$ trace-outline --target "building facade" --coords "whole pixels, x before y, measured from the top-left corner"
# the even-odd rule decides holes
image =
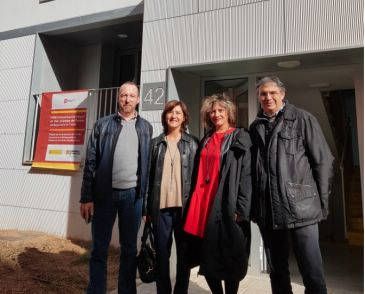
[[[118,87],[124,80],[133,80],[141,85],[142,101],[139,112],[153,124],[155,136],[161,132],[160,116],[163,100],[180,99],[188,105],[191,117],[190,132],[199,137],[204,133],[200,123],[199,110],[202,97],[217,92],[223,92],[232,97],[238,106],[238,126],[247,127],[259,110],[254,88],[257,79],[266,75],[278,75],[287,86],[287,97],[290,102],[311,112],[318,118],[336,160],[336,172],[329,220],[321,225],[322,239],[341,240],[351,236],[350,195],[346,190],[346,181],[354,171],[360,173],[360,210],[363,202],[363,52],[364,46],[363,1],[319,0],[140,0],[117,1],[112,0],[99,1],[95,0],[37,1],[4,0],[0,13],[0,216],[0,229],[36,230],[67,237],[90,238],[90,231],[79,216],[79,200],[82,172],[56,172],[32,169],[30,165],[34,151],[35,127],[35,114],[40,106],[37,98],[42,92],[88,89],[100,90]],[[88,135],[101,107],[111,107],[111,98],[93,94],[88,111]],[[259,235],[256,230],[253,239],[251,266],[263,270]],[[351,159],[347,160],[347,151],[351,149]],[[347,168],[345,163],[350,160],[352,164]]]

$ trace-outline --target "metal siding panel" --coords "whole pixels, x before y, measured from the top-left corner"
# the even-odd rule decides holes
[[[199,0],[199,12],[205,12],[213,10],[221,9],[231,7],[242,5],[250,4],[260,2],[267,1],[271,1],[269,0]]]
[[[19,101],[10,101],[0,102],[0,134],[17,134],[24,133],[26,124],[27,112],[27,100],[21,100]]]
[[[28,174],[24,180],[23,189],[22,193],[26,194],[28,196],[23,198],[22,206],[25,207],[35,209],[46,210],[56,212],[67,212],[69,208],[70,190],[72,176],[62,176],[50,174],[40,173],[42,174]]]
[[[153,71],[142,71],[141,74],[141,85],[143,86],[144,82],[145,83],[164,82],[166,79],[166,70],[157,70]]]
[[[22,206],[23,198],[28,196],[27,194],[23,194],[23,187],[24,179],[28,171],[26,170],[20,170],[10,169],[6,170],[4,169],[0,169],[0,206]],[[3,216],[2,219],[3,221]]]
[[[272,0],[232,0],[232,6],[237,5],[244,5],[256,3],[259,2],[270,1]]]
[[[199,0],[199,12],[204,12],[229,7],[231,6],[231,1],[233,0]]]
[[[19,207],[14,207],[0,206],[0,215],[2,216],[2,220],[0,223],[0,229],[11,229],[26,230],[39,231],[60,236],[66,236],[67,228],[68,213],[63,212],[45,211]]]
[[[286,52],[291,53],[340,48],[363,47],[363,37],[364,33],[363,24],[363,13],[364,9],[362,0],[345,1],[329,0],[290,0],[285,2],[285,14],[286,24],[285,22],[287,40],[286,45]]]
[[[0,70],[0,101],[19,100],[23,100],[21,99],[28,100],[29,98],[29,94],[31,81],[32,67],[21,67],[19,68],[12,68]]]
[[[144,24],[142,61],[142,71],[153,70],[160,70],[170,66],[195,63],[198,56],[197,52],[198,42],[198,32],[196,28],[198,15],[190,15],[188,16],[162,20],[155,22]]]
[[[153,137],[157,136],[162,132],[161,117],[162,110],[154,111],[143,111],[143,109],[140,113],[142,117],[143,117],[149,121],[152,125],[153,129]],[[148,83],[158,82],[162,82],[166,81],[166,70],[157,70],[155,71],[149,71],[141,72],[141,84]]]
[[[167,53],[166,48],[163,43],[166,37],[166,28],[164,27],[165,21],[161,21],[153,22],[144,24],[143,35],[142,60],[141,71],[164,68],[161,65],[166,58]]]
[[[10,135],[8,134],[4,135],[0,134],[0,169],[28,169],[28,167],[22,165],[23,149],[24,138],[24,134],[15,134]]]
[[[174,22],[175,26],[172,32],[174,40],[173,47],[175,53],[176,53],[172,60],[172,64],[167,66],[178,65],[196,63],[198,59],[198,49],[197,51],[198,43],[198,30],[196,29],[198,22],[198,15],[190,15],[192,16],[182,17],[178,19]]]
[[[177,0],[146,0],[144,3],[144,22],[148,22],[158,20],[175,17],[183,15],[187,15],[197,13],[198,4],[198,0],[183,0],[185,1]]]
[[[31,67],[33,63],[34,48],[35,40],[35,35],[28,36],[0,41],[0,70],[12,68],[23,67]]]
[[[283,0],[271,0],[257,3],[253,5],[243,5],[221,10],[210,11],[201,15],[198,20],[199,40],[199,58],[198,62],[214,62],[219,61],[280,54],[284,53],[284,38],[282,32],[284,31],[283,12]]]

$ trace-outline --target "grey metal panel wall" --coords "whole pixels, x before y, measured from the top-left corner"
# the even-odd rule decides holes
[[[145,8],[144,11],[144,21],[150,21],[174,17],[196,13],[198,12],[198,0],[145,0],[144,3]]]
[[[23,66],[8,68],[0,68],[0,103],[6,101],[23,100],[28,98],[31,82],[32,66]],[[2,56],[3,52],[0,47],[0,56]]]
[[[246,58],[260,56],[282,54],[284,51],[284,37],[282,33],[284,29],[283,14],[283,0],[262,1],[252,5],[244,5],[218,10],[210,11],[200,15],[198,20],[199,38],[199,62],[206,62],[221,61]]]
[[[20,38],[5,40],[0,42],[0,70],[16,68],[21,67],[27,67],[32,66],[33,61],[34,45],[35,35]]]
[[[231,7],[235,6],[248,4],[265,1],[270,1],[268,0],[199,0],[199,12],[202,12],[206,11],[219,9]]]
[[[35,39],[35,35],[25,37],[0,41],[0,90],[1,88],[0,98],[0,169],[26,169],[22,164],[22,155],[24,138],[25,126],[27,114],[27,107],[29,96],[33,59]],[[0,187],[2,184],[2,180],[0,180]]]
[[[158,110],[152,111],[143,111],[143,109],[142,108],[141,115],[141,116],[148,120],[152,125],[153,127],[153,137],[155,137],[159,135],[162,131],[161,119],[161,115],[162,111]],[[166,70],[158,70],[154,71],[142,71],[141,76],[141,84],[143,88],[143,84],[147,83],[156,82],[164,82],[166,79]]]
[[[229,0],[199,0],[199,12],[201,12],[213,10],[230,7],[232,5],[231,2],[233,1]]]
[[[285,17],[286,52],[291,53],[330,49],[335,49],[359,46],[363,46],[363,37],[364,33],[363,24],[363,16],[364,8],[363,0],[291,0],[285,0]]]
[[[142,62],[142,71],[151,70],[161,70],[171,66],[247,58],[252,57],[280,54],[284,53],[284,39],[283,0],[272,0],[270,1],[263,1],[250,5],[243,5],[196,14],[144,23]]]
[[[24,132],[26,125],[27,101],[21,100],[16,101],[6,101],[0,103],[0,134],[24,134]],[[17,112],[23,115],[16,115]]]
[[[27,105],[29,100],[35,41],[35,35],[0,41],[0,161],[0,201],[1,229],[24,229],[41,231],[66,236],[67,222],[69,214],[70,193],[71,187],[77,187],[80,183],[72,183],[74,177],[68,176],[60,176],[52,174],[36,173],[29,173],[29,166],[22,166],[22,159],[27,111]]]
[[[24,139],[24,133],[20,134],[0,134],[0,169],[29,169],[22,165],[22,158]],[[21,114],[15,112],[15,109],[12,109],[13,119],[19,115],[26,115],[26,113]],[[0,188],[2,185],[3,181],[8,181],[10,178],[4,178],[0,180]],[[0,191],[0,195],[3,191]],[[1,103],[0,106],[1,108]]]
[[[156,70],[165,69],[169,66],[177,64],[188,64],[198,62],[198,15],[189,15],[188,16],[162,20],[154,22],[145,23],[144,27],[143,38],[142,67],[142,71],[149,70]]]

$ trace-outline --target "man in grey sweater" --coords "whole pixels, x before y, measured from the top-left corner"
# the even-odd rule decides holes
[[[88,222],[92,221],[92,247],[89,272],[89,283],[87,293],[106,293],[107,256],[114,223],[118,214],[119,240],[121,249],[118,293],[136,294],[136,275],[137,235],[141,221],[143,200],[146,188],[149,150],[152,133],[152,125],[138,115],[136,108],[140,100],[138,86],[132,82],[126,82],[119,89],[119,112],[102,118],[96,122],[89,139],[86,156],[80,202],[80,214]]]

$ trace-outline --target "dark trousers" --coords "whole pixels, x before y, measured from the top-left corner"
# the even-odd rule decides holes
[[[107,264],[108,250],[112,235],[112,231],[116,216],[118,213],[119,238],[121,254],[120,255],[120,263],[118,289],[118,294],[136,294],[136,274],[137,234],[141,223],[142,207],[142,199],[136,199],[136,192],[134,187],[133,189],[117,190],[113,189],[112,199],[108,199],[103,202],[98,202],[94,204],[94,216],[92,224],[92,246],[91,257],[89,265],[89,283],[87,293],[103,294],[106,293]]]
[[[224,283],[225,292],[223,292],[222,281],[217,279],[213,279],[208,277],[205,277],[205,278],[210,289],[212,293],[213,294],[224,294],[222,293],[229,294],[237,294],[239,286],[239,282],[241,281],[228,280],[225,280]]]
[[[184,254],[186,246],[186,242],[184,236],[183,225],[181,219],[181,208],[168,208],[160,210],[159,224],[156,233],[155,231],[156,241],[157,266],[158,274],[156,284],[158,294],[171,294],[172,290],[170,276],[170,259],[172,243],[172,234],[174,233],[176,248],[177,261],[176,270],[176,281],[173,294],[184,294],[188,293],[188,288],[190,275],[190,271],[184,259]]]
[[[326,294],[327,292],[322,263],[322,259],[319,245],[318,228],[318,224],[314,224],[307,226],[285,230],[274,230],[270,227],[260,227],[261,234],[263,239],[269,267],[270,272],[271,286],[273,294],[292,294],[288,261],[289,251],[289,236],[291,239],[293,248],[299,269],[302,276],[306,294]]]

